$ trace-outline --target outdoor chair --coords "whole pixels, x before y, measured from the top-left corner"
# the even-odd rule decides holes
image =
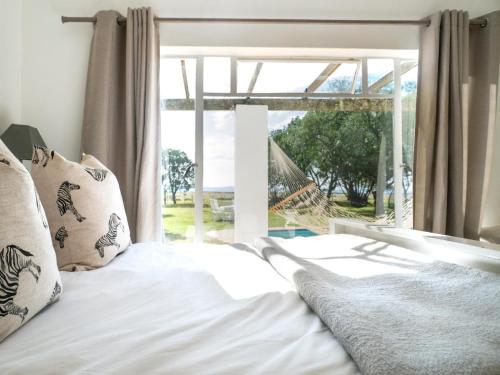
[[[228,205],[220,206],[218,200],[214,198],[210,199],[210,203],[212,214],[216,222],[217,221],[227,221],[231,222],[234,221],[234,205]]]

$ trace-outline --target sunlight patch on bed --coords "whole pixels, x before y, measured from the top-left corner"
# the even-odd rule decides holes
[[[285,280],[280,277],[270,266],[254,254],[248,253],[227,245],[213,245],[205,244],[203,245],[188,245],[181,247],[183,254],[190,256],[192,260],[212,275],[222,289],[232,298],[236,300],[244,299],[259,296],[270,293],[286,293],[294,288]],[[217,252],[216,258],[212,255]],[[219,261],[224,258],[224,262]]]

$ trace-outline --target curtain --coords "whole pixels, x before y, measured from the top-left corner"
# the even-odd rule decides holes
[[[493,155],[499,151],[493,149],[498,146],[500,127],[500,97],[499,93],[500,75],[500,10],[483,16],[488,20],[487,27],[475,27],[470,30],[470,88],[471,94],[469,124],[469,150],[467,183],[468,189],[466,202],[465,237],[477,239],[483,226],[500,225],[500,178],[491,175],[491,171],[498,171],[500,167],[500,157]]]
[[[120,184],[132,236],[133,242],[156,241],[162,239],[160,176],[159,160],[160,152],[159,77],[159,40],[157,27],[154,21],[154,15],[150,8],[128,9],[127,23],[118,23],[120,14],[114,11],[102,11],[97,13],[90,54],[84,112],[81,148],[83,152],[96,156],[116,175]]]
[[[483,78],[485,64],[478,63],[478,59],[485,61],[488,57],[474,35],[484,32],[480,27],[473,27],[469,36],[469,21],[467,12],[446,10],[430,17],[430,26],[423,26],[420,35],[419,70],[416,117],[414,165],[414,228],[449,235],[477,239],[480,229],[481,213],[484,209],[485,187],[488,181],[490,165],[488,161],[492,145],[487,142],[487,136],[493,129],[485,111],[478,103],[490,100],[488,88],[476,78],[478,73]],[[469,48],[469,40],[473,40],[473,45]]]

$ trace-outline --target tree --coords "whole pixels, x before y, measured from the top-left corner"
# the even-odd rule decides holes
[[[166,205],[167,197],[167,191],[170,191],[174,205],[177,205],[176,194],[181,190],[187,191],[194,185],[194,170],[192,161],[189,158],[184,151],[173,149],[167,149],[162,151],[162,156],[161,160],[162,164],[162,181],[164,197],[164,205]]]
[[[303,172],[317,184],[330,198],[337,187],[342,188],[352,206],[365,206],[377,183],[377,170],[385,164],[388,177],[392,172],[392,113],[366,112],[309,112],[302,118],[295,118],[283,129],[273,132],[271,135],[275,141]],[[383,133],[385,135],[387,154],[381,157],[379,153]]]
[[[377,183],[377,173],[380,168],[379,157],[380,146],[382,142],[382,135],[385,135],[387,153],[381,162],[385,163],[388,176],[392,175],[392,118],[391,113],[373,112],[351,112],[339,130],[338,149],[340,156],[338,172],[342,188],[351,204],[358,207],[365,206]]]
[[[281,148],[308,177],[313,180],[318,187],[326,191],[328,197],[330,198],[338,183],[334,160],[338,158],[336,150],[332,145],[335,141],[336,124],[343,121],[344,112],[330,112],[326,113],[314,112],[309,112],[302,118],[294,118],[286,128],[274,131],[271,135],[274,140]]]

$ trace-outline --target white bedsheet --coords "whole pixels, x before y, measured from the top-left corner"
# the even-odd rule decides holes
[[[92,271],[70,273],[62,272],[64,292],[60,301],[37,316],[0,344],[0,374],[198,374],[352,374],[357,372],[356,366],[330,332],[285,281],[272,270],[269,265],[252,254],[228,246],[206,245],[187,245],[164,248],[155,244],[138,244],[132,246],[105,268]]]

